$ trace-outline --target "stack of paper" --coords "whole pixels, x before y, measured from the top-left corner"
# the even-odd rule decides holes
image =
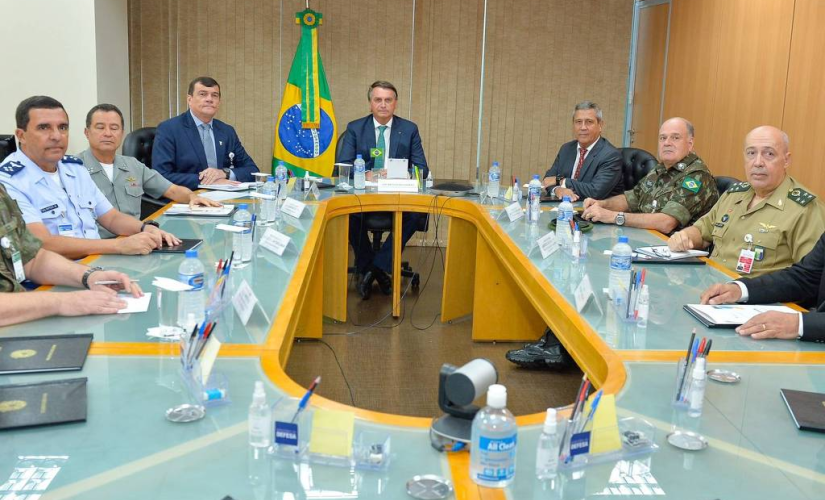
[[[667,245],[660,245],[658,246],[640,247],[635,250],[637,253],[651,257],[667,260],[677,260],[695,257],[705,257],[709,254],[707,251],[695,250],[690,250],[682,252],[677,252],[671,251]]]

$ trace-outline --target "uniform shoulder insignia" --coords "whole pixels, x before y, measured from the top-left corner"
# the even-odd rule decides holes
[[[22,171],[26,167],[21,162],[15,161],[9,161],[0,165],[0,173],[4,174],[8,176],[13,176],[17,174]]]
[[[62,163],[67,163],[71,164],[72,163],[77,164],[82,166],[84,164],[82,160],[79,158],[75,156],[69,155],[65,155],[62,160]]]
[[[681,188],[682,187],[693,193],[698,193],[702,186],[702,181],[686,175],[681,184]]]
[[[726,192],[729,193],[743,192],[750,189],[750,184],[747,182],[738,182],[731,185]]]
[[[802,206],[805,206],[817,197],[801,188],[794,188],[788,191],[788,198]]]

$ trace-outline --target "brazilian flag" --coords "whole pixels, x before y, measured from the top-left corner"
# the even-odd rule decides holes
[[[301,25],[301,36],[286,85],[275,131],[275,144],[273,154],[273,170],[280,160],[297,176],[303,177],[305,171],[324,177],[329,177],[333,172],[337,135],[337,129],[330,92],[318,49],[318,27],[322,22],[322,14],[308,8],[296,14],[296,24]]]

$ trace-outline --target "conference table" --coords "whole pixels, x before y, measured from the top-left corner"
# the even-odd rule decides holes
[[[259,300],[246,325],[229,309],[215,333],[223,344],[214,369],[227,377],[230,404],[208,409],[205,419],[184,425],[166,421],[165,410],[188,400],[179,370],[178,346],[146,337],[146,329],[159,323],[155,306],[140,314],[46,319],[0,329],[0,337],[92,332],[95,340],[81,372],[0,376],[1,384],[88,377],[88,421],[0,432],[0,499],[220,499],[407,498],[405,483],[416,475],[435,474],[452,481],[457,499],[523,499],[661,496],[674,499],[821,498],[825,482],[825,435],[797,430],[780,396],[780,388],[825,392],[825,356],[820,345],[794,341],[754,341],[724,329],[706,329],[681,309],[684,303],[695,303],[706,286],[729,279],[730,274],[714,265],[645,265],[651,294],[650,319],[646,329],[618,320],[601,291],[608,284],[608,251],[622,233],[634,247],[662,243],[662,235],[649,231],[598,224],[586,236],[589,248],[585,258],[577,263],[559,251],[544,259],[534,243],[555,216],[552,205],[545,206],[538,225],[510,221],[500,205],[482,205],[477,198],[452,198],[430,194],[374,193],[342,194],[324,190],[319,200],[309,201],[300,218],[286,216],[276,228],[294,243],[280,256],[258,246],[250,266],[231,272],[233,290],[246,280]],[[429,442],[430,419],[369,411],[315,396],[310,407],[354,412],[356,432],[370,432],[391,437],[391,462],[386,470],[366,470],[283,460],[248,446],[247,413],[255,380],[264,380],[269,402],[299,399],[306,390],[286,376],[285,367],[295,338],[321,338],[324,318],[346,322],[348,213],[391,210],[398,225],[403,211],[430,213],[430,223],[448,227],[441,320],[472,316],[474,341],[532,340],[549,325],[596,387],[616,396],[618,416],[645,419],[655,430],[656,453],[560,473],[554,481],[539,482],[535,476],[535,449],[543,414],[520,415],[516,480],[505,490],[482,489],[469,480],[469,453],[438,453]],[[677,359],[683,355],[692,329],[714,341],[708,367],[732,370],[741,375],[741,383],[726,385],[708,381],[703,416],[688,421],[671,407]],[[231,251],[231,235],[215,229],[216,220],[166,216],[162,210],[151,217],[180,238],[204,238],[199,257],[208,268]],[[137,277],[147,292],[154,276],[176,277],[181,255],[152,254],[145,256],[96,256],[84,260]],[[676,426],[703,433],[710,445],[702,451],[684,451],[669,445],[665,436]],[[587,277],[595,294],[579,313],[573,292]],[[393,313],[400,314],[400,273],[394,272]],[[401,260],[396,244],[396,272]]]

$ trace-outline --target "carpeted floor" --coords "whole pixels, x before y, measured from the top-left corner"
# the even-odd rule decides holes
[[[316,376],[321,375],[322,381],[317,393],[327,398],[361,408],[389,413],[427,417],[441,414],[437,404],[438,376],[441,365],[447,363],[459,366],[475,358],[487,358],[495,364],[499,374],[499,381],[508,388],[508,406],[515,415],[543,412],[547,407],[563,406],[573,401],[583,373],[575,368],[562,372],[534,371],[519,369],[503,358],[507,350],[521,347],[521,343],[474,343],[471,339],[472,317],[451,323],[442,323],[438,315],[441,305],[443,269],[441,255],[433,248],[409,247],[403,255],[421,275],[421,286],[417,293],[409,288],[403,300],[403,313],[399,319],[391,318],[391,299],[381,294],[376,285],[371,300],[362,301],[351,279],[348,297],[348,323],[336,324],[326,319],[323,341],[295,341],[286,372],[301,385],[308,386]],[[406,290],[409,282],[406,278],[402,283]],[[483,396],[477,403],[485,403]]]

